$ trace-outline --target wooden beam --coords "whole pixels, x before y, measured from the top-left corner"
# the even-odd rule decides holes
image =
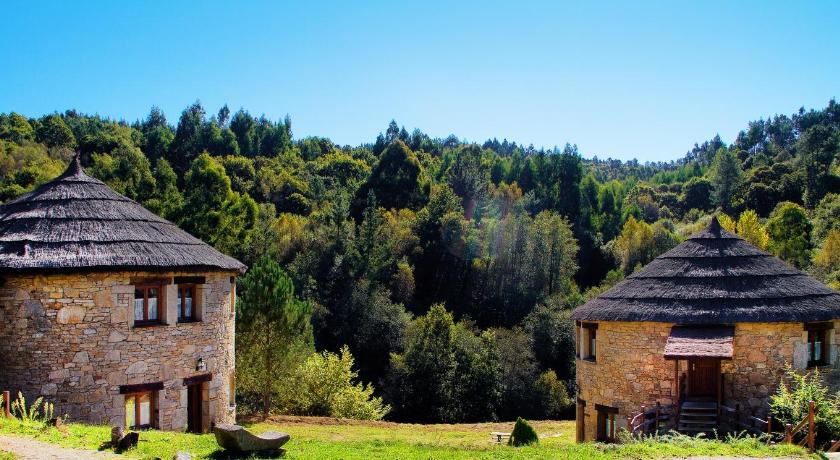
[[[175,276],[174,279],[174,284],[205,284],[207,279],[203,276]]]
[[[119,394],[129,394],[163,390],[164,387],[163,382],[152,382],[150,383],[137,384],[127,385],[121,385],[119,388]]]
[[[183,378],[183,386],[187,386],[212,380],[212,373],[205,373],[196,375],[189,377]]]
[[[136,286],[149,286],[154,287],[160,285],[165,285],[172,284],[172,277],[132,277],[129,281],[130,284]]]
[[[675,406],[679,404],[680,389],[679,384],[679,359],[674,359],[674,388],[673,403]]]
[[[804,323],[804,331],[817,331],[830,330],[834,328],[833,322],[817,322],[813,323]]]

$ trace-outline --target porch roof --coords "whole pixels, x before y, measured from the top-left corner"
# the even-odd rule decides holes
[[[664,357],[668,359],[709,358],[729,359],[733,358],[733,346],[734,326],[673,326],[665,346]]]

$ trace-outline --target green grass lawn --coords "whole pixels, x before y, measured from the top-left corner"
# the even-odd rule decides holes
[[[541,459],[668,458],[696,455],[732,455],[762,457],[773,456],[807,456],[802,449],[790,446],[767,446],[751,438],[726,442],[680,437],[667,440],[653,440],[614,445],[573,443],[574,421],[553,421],[533,422],[541,438],[538,446],[516,448],[491,443],[490,431],[511,431],[513,423],[498,424],[418,425],[381,422],[355,422],[321,418],[283,417],[267,422],[247,424],[250,429],[257,433],[269,430],[286,431],[293,438],[285,447],[287,452],[283,459],[368,459],[377,458],[400,459],[514,459],[537,458]],[[139,447],[124,454],[129,458],[171,458],[178,451],[188,451],[195,458],[225,459],[229,457],[219,450],[213,436],[154,431],[142,432]],[[69,447],[96,449],[110,437],[110,427],[76,424],[68,424],[66,434],[55,428],[12,420],[0,420],[0,433],[28,437]],[[0,452],[0,460],[6,459]]]
[[[0,460],[15,460],[15,456],[10,453],[2,451],[0,451]]]

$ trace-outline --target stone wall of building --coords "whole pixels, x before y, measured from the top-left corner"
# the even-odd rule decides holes
[[[769,408],[767,403],[769,396],[775,393],[787,365],[799,370],[806,369],[808,361],[807,334],[802,323],[740,323],[736,325],[733,347],[733,360],[722,361],[721,371],[723,375],[724,400],[726,404],[732,406],[739,404],[743,410],[748,411],[761,418],[765,417]],[[828,333],[830,363],[836,363],[837,347],[833,330]]]
[[[642,405],[671,404],[675,397],[675,361],[664,359],[663,352],[672,324],[645,322],[598,322],[596,356],[595,361],[576,358],[578,398],[586,403],[583,411],[584,439],[588,441],[596,438],[597,423],[596,404],[619,409],[616,421],[619,428],[626,427],[626,418],[639,412]],[[723,387],[723,404],[732,405],[738,404],[762,418],[767,412],[768,396],[774,393],[787,363],[798,369],[805,369],[807,362],[807,336],[802,323],[738,323],[735,328],[732,360],[722,360]],[[832,362],[836,362],[837,348],[834,332],[829,334]],[[687,362],[680,360],[679,375],[687,372]],[[578,327],[578,343],[581,343],[581,331]]]
[[[616,422],[619,428],[625,426],[627,414],[637,413],[643,405],[654,404],[657,400],[664,404],[671,402],[673,385],[674,363],[663,358],[663,351],[671,328],[671,324],[644,322],[599,322],[597,332],[596,360],[576,359],[578,398],[586,402],[584,413],[584,426],[585,440],[596,439],[596,404],[617,408]]]
[[[183,379],[212,372],[212,380],[202,384],[204,397],[202,426],[206,431],[212,423],[232,423],[235,419],[235,407],[231,396],[234,367],[234,314],[235,284],[231,273],[174,273],[114,272],[37,275],[8,275],[2,278],[0,291],[0,390],[22,391],[30,399],[40,395],[55,403],[57,414],[67,414],[73,419],[92,423],[124,426],[125,422],[125,396],[120,393],[120,386],[158,382],[163,382],[163,390],[159,391],[155,408],[157,425],[163,429],[184,430],[187,424],[187,390]],[[168,280],[163,286],[160,310],[163,324],[135,328],[133,311],[134,285],[149,279]],[[177,286],[171,282],[174,276],[204,277],[204,284],[196,285],[199,322],[177,323]],[[200,358],[207,370],[196,370]]]

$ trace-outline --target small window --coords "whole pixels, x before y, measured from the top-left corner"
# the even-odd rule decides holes
[[[235,277],[231,276],[230,279],[230,306],[231,316],[235,316],[236,310],[236,281]]]
[[[598,405],[596,403],[597,421],[597,441],[604,442],[616,442],[616,416],[618,412],[616,408]]]
[[[153,421],[154,415],[154,406],[153,402],[155,398],[153,392],[143,392],[125,395],[125,405],[126,427],[133,429],[146,429],[156,426]]]
[[[583,323],[581,327],[582,341],[581,359],[596,361],[597,341],[597,323]]]
[[[229,382],[229,405],[232,407],[236,405],[235,394],[235,372],[230,373]]]
[[[195,302],[196,296],[196,286],[191,284],[185,285],[178,285],[177,289],[178,305],[178,322],[190,322],[196,320],[196,306]]]
[[[161,291],[160,286],[135,286],[134,309],[134,317],[135,325],[154,324],[159,322],[159,300]]]
[[[808,366],[811,367],[826,365],[827,363],[827,342],[826,338],[827,334],[827,330],[813,330],[808,332],[808,341],[809,361]]]
[[[833,326],[831,322],[825,322],[821,323],[808,323],[804,325],[807,332],[808,358],[808,367],[813,367],[822,366],[830,364],[829,333]]]

